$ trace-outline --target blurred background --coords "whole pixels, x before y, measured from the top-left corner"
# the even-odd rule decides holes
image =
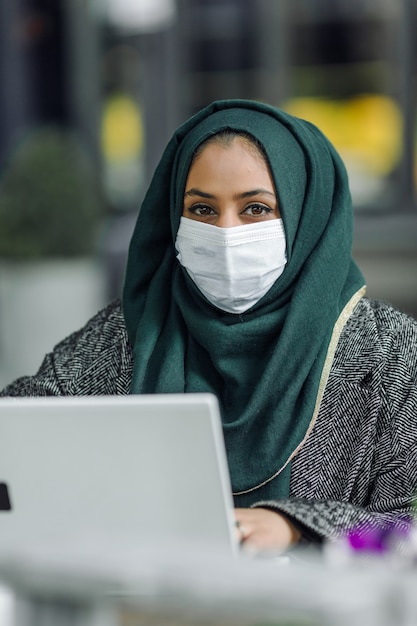
[[[348,168],[356,216],[354,254],[367,279],[369,296],[381,297],[417,318],[417,223],[416,200],[417,168],[417,100],[416,0],[0,0],[0,387],[22,374],[34,373],[46,352],[68,333],[78,328],[106,302],[120,294],[128,243],[140,202],[160,155],[173,130],[194,112],[217,98],[250,98],[268,102],[317,124],[338,148]]]

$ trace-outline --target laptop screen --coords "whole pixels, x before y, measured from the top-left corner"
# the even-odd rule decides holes
[[[217,399],[212,394],[165,394],[100,397],[69,397],[4,399],[0,400],[0,545],[21,545],[22,541],[83,536],[100,534],[109,538],[120,537],[134,541],[152,540],[210,542],[234,551],[237,545],[233,526],[233,502]]]

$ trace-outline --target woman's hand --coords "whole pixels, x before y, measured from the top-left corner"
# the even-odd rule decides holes
[[[256,552],[273,551],[279,552],[284,551],[294,545],[300,540],[301,536],[300,532],[294,527],[288,519],[278,513],[268,509],[260,508],[247,509],[245,508],[235,508],[236,526],[236,531],[238,535],[238,539],[245,549]]]

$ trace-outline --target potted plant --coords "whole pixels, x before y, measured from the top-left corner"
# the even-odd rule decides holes
[[[42,127],[30,133],[17,147],[0,174],[0,348],[1,358],[0,383],[4,384],[19,374],[34,373],[46,351],[50,350],[57,341],[84,321],[102,304],[102,290],[104,281],[95,257],[96,243],[103,210],[103,200],[94,166],[77,137],[70,131],[54,127]]]

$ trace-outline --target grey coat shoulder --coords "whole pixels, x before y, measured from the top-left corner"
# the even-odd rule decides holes
[[[363,377],[371,370],[399,365],[406,366],[417,373],[417,320],[395,308],[387,302],[362,298],[359,302],[346,324],[340,338],[332,369],[335,375]]]

